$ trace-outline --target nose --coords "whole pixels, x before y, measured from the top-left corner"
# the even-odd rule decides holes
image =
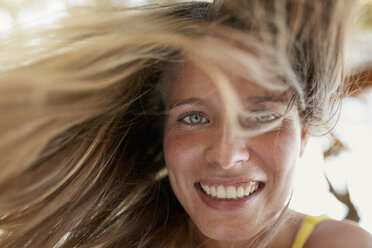
[[[213,132],[209,141],[209,145],[206,150],[206,154],[205,154],[208,164],[216,166],[226,170],[235,167],[240,166],[244,164],[249,160],[250,154],[247,146],[245,141],[247,137],[242,137],[238,134],[232,130],[232,128],[228,125],[224,125],[220,127],[215,127]]]

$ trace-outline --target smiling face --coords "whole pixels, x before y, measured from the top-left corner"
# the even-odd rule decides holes
[[[253,137],[245,136],[235,132],[226,117],[226,108],[214,83],[199,69],[191,63],[187,63],[180,68],[176,76],[165,86],[165,103],[168,113],[164,129],[164,151],[166,164],[169,174],[169,178],[173,191],[193,222],[203,235],[214,240],[225,241],[239,241],[248,240],[269,224],[280,212],[288,200],[292,186],[293,170],[305,144],[306,136],[303,132],[297,109],[294,107],[286,114],[278,127],[266,133]],[[258,85],[239,79],[230,78],[235,89],[244,107],[248,112],[253,113],[255,117],[243,122],[242,129],[248,129],[257,126],[261,126],[274,121],[280,117],[286,110],[289,99],[274,95]]]

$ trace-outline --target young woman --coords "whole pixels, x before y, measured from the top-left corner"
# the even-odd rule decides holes
[[[154,5],[129,9],[76,9],[56,27],[37,33],[23,31],[22,38],[15,41],[10,37],[1,41],[7,55],[1,62],[0,89],[0,154],[1,158],[0,193],[0,247],[372,247],[372,237],[354,224],[332,220],[325,217],[313,218],[288,209],[295,166],[305,147],[309,135],[334,120],[344,88],[343,44],[351,6],[351,1],[257,0],[248,1],[230,0],[210,3],[187,3]]]

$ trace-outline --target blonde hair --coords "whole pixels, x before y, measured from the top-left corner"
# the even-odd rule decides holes
[[[334,114],[343,90],[343,43],[351,1],[343,0],[258,0],[246,1],[230,0],[211,3],[185,3],[152,5],[136,8],[82,8],[72,9],[69,16],[62,19],[59,25],[39,31],[23,31],[0,41],[4,52],[0,64],[0,171],[0,229],[5,231],[0,237],[1,247],[194,247],[197,239],[189,228],[187,215],[173,194],[167,178],[161,175],[164,168],[162,149],[162,125],[164,110],[158,84],[174,66],[190,59],[198,62],[213,78],[214,67],[202,58],[211,58],[221,64],[221,55],[242,67],[235,72],[261,84],[267,82],[269,87],[283,87],[293,91],[297,105],[305,122],[312,126],[324,123]],[[200,42],[200,37],[214,37],[207,48]],[[219,42],[219,37],[237,43],[238,47]],[[190,236],[190,245],[183,241]]]

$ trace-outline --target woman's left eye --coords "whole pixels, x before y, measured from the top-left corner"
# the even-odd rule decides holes
[[[251,128],[262,127],[262,125],[268,124],[280,119],[280,115],[277,114],[273,112],[259,111],[255,112],[251,112],[249,117],[241,119],[241,125],[247,128]]]
[[[197,113],[192,113],[190,114],[185,115],[180,118],[180,121],[184,122],[188,124],[201,124],[208,123],[208,119],[201,114]]]
[[[279,117],[278,115],[271,113],[264,113],[266,114],[262,114],[255,117],[255,120],[258,122],[265,123],[263,122],[268,122],[278,119]]]

